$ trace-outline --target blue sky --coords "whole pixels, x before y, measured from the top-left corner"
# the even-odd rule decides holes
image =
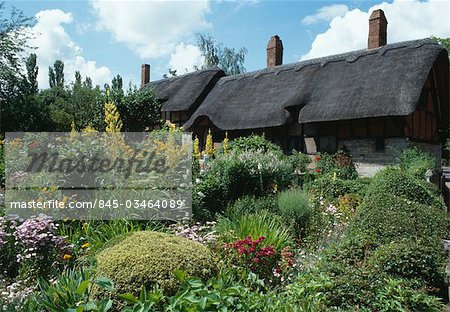
[[[28,16],[36,16],[37,23],[32,30],[36,38],[30,43],[36,47],[40,69],[39,83],[41,88],[47,87],[47,68],[57,59],[64,60],[66,68],[66,81],[71,82],[75,70],[80,70],[83,76],[88,75],[97,83],[101,85],[117,74],[123,76],[125,85],[130,81],[139,85],[141,63],[151,63],[151,80],[158,80],[170,68],[177,69],[179,74],[202,62],[196,43],[195,33],[209,34],[226,46],[236,48],[245,47],[248,51],[245,63],[248,72],[266,67],[265,49],[270,36],[277,34],[281,37],[284,47],[284,64],[306,59],[364,48],[367,43],[367,28],[370,11],[379,7],[385,11],[388,21],[388,42],[393,42],[421,38],[429,36],[450,37],[450,1],[291,1],[210,1],[206,0],[188,1],[34,1],[6,1],[7,6],[12,5],[20,9]]]

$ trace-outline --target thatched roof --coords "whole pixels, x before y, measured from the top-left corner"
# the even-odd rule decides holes
[[[158,100],[164,103],[162,107],[162,111],[186,111],[200,104],[219,78],[224,76],[225,74],[219,67],[213,67],[207,69],[196,71],[183,75],[164,79],[148,83],[143,87],[150,87],[154,89],[155,95]]]
[[[424,82],[433,65],[438,59],[444,59],[444,69],[446,73],[448,66],[447,52],[443,47],[429,39],[418,40],[391,44],[376,49],[362,50],[289,64],[238,75],[223,77],[219,80],[184,126],[188,130],[199,117],[208,117],[213,124],[223,130],[248,129],[280,126],[286,124],[290,118],[289,107],[301,108],[298,116],[292,116],[300,123],[304,123],[386,116],[405,116],[415,111]],[[448,106],[448,89],[445,102],[443,106]],[[447,72],[443,77],[448,80]]]

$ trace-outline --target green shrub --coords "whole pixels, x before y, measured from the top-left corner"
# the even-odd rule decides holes
[[[422,204],[400,197],[393,195],[387,191],[384,193],[374,193],[365,197],[357,212],[354,221],[350,226],[351,233],[363,233],[367,236],[376,239],[376,243],[380,245],[394,241],[405,239],[421,238],[436,241],[448,237],[449,233],[450,225],[448,216],[442,209]]]
[[[302,274],[297,278],[295,282],[287,287],[288,301],[299,306],[308,306],[308,304],[315,304],[305,311],[326,311],[330,310],[347,311],[442,311],[443,305],[438,297],[428,294],[423,284],[419,281],[396,278],[380,272],[362,267],[357,267],[329,262],[325,268],[321,267]],[[333,270],[328,269],[332,266]]]
[[[347,194],[357,194],[362,197],[366,192],[371,181],[370,179],[357,178],[352,180],[334,179],[334,177],[329,175],[323,175],[316,179],[307,183],[304,188],[308,191],[309,195],[313,198],[323,197],[331,200]]]
[[[379,247],[373,253],[368,260],[368,264],[373,266],[378,270],[393,275],[404,278],[417,278],[421,279],[431,286],[443,286],[444,279],[443,275],[446,263],[446,258],[443,253],[441,244],[435,245],[424,242],[409,240],[404,240],[397,242],[392,242]]]
[[[255,151],[259,150],[265,152],[269,152],[282,153],[282,152],[279,146],[266,139],[264,135],[258,135],[254,134],[244,137],[240,137],[229,141],[229,150],[239,153],[249,151]]]
[[[231,243],[238,240],[244,239],[250,236],[256,239],[261,236],[265,237],[261,245],[274,247],[278,251],[280,251],[287,246],[292,245],[293,241],[292,233],[291,229],[285,226],[281,217],[266,211],[261,211],[253,214],[245,214],[232,219],[220,217],[216,228],[217,233],[222,240],[227,243]]]
[[[236,218],[242,215],[252,213],[256,213],[265,210],[275,212],[277,208],[277,204],[276,197],[272,196],[269,196],[258,198],[257,197],[248,195],[240,198],[232,204],[228,206],[226,212],[226,216],[232,218]]]
[[[209,278],[214,272],[215,264],[211,254],[207,247],[195,242],[169,234],[147,231],[133,233],[117,244],[102,251],[96,256],[98,263],[96,275],[113,279],[116,287],[116,294],[128,293],[139,294],[142,284],[147,290],[158,285],[167,293],[175,292],[178,282],[173,274],[174,270],[181,270],[192,276],[203,278]],[[97,298],[102,293],[96,293]]]
[[[400,169],[403,171],[421,179],[424,179],[425,173],[428,169],[433,170],[436,168],[436,159],[431,155],[415,147],[413,148],[409,148],[403,151],[401,155],[399,156],[398,161]]]
[[[253,195],[259,197],[274,193],[287,187],[293,180],[293,172],[292,165],[281,156],[273,152],[251,151],[240,153],[231,153],[227,155],[223,155],[211,162],[209,169],[206,174],[201,176],[201,181],[195,185],[193,196],[193,207],[194,217],[198,220],[204,218],[211,218],[217,213],[224,212],[227,205],[233,202],[239,198],[246,195]]]
[[[297,235],[300,236],[307,226],[308,226],[312,211],[307,194],[300,190],[295,189],[291,189],[281,192],[278,196],[277,200],[278,206],[278,212],[282,217],[284,219],[285,223],[291,225]]]
[[[288,156],[288,160],[292,165],[294,170],[298,172],[306,172],[307,170],[307,166],[312,162],[311,158],[307,154],[293,150],[291,154],[291,155]]]
[[[436,187],[427,181],[418,179],[400,169],[390,167],[378,172],[375,176],[368,192],[368,195],[379,194],[388,194],[398,196],[417,203],[427,205],[433,205],[444,210],[445,205]]]

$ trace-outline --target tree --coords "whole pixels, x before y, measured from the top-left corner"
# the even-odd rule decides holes
[[[63,88],[64,88],[64,63],[60,60],[56,60],[54,63],[53,68],[49,67],[49,84],[50,88],[58,87]]]
[[[223,47],[223,44],[217,41],[209,35],[197,34],[197,43],[200,50],[204,58],[204,64],[201,68],[206,68],[212,66],[217,66],[221,68],[228,75],[233,75],[245,72],[244,62],[247,51],[244,47],[240,48],[237,52],[234,48]]]
[[[448,51],[449,57],[450,59],[450,38],[442,38],[431,36],[431,39],[439,43],[440,44]]]
[[[0,99],[7,101],[22,91],[21,86],[22,87],[23,76],[21,72],[23,61],[22,53],[27,46],[28,48],[27,41],[30,37],[30,33],[27,32],[27,28],[32,26],[34,22],[33,18],[26,17],[21,11],[14,8],[11,9],[9,18],[4,17],[5,10],[5,6],[4,2],[0,2]]]
[[[36,54],[32,53],[33,54],[30,54],[25,63],[26,64],[27,74],[27,78],[26,82],[27,88],[27,93],[31,95],[37,94],[38,92],[38,83],[37,79],[39,67],[37,65],[37,59]]]
[[[114,101],[118,106],[123,100],[124,96],[123,85],[123,81],[121,76],[119,75],[118,75],[112,79],[110,94],[112,101]]]
[[[147,87],[138,90],[136,86],[132,87],[130,83],[128,91],[122,102],[118,107],[124,126],[124,131],[144,131],[147,127],[152,126],[161,125],[161,104],[157,101],[151,88]]]

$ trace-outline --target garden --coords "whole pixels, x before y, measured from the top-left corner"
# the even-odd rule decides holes
[[[405,150],[399,155],[397,163],[380,171],[372,178],[359,178],[349,153],[344,148],[334,154],[319,153],[313,157],[294,151],[289,156],[263,137],[255,135],[231,140],[225,139],[215,151],[213,147],[213,138],[209,134],[204,151],[200,150],[198,139],[193,140],[192,167],[192,219],[183,221],[129,220],[55,220],[45,215],[25,219],[4,215],[0,219],[0,306],[3,311],[271,311],[442,311],[448,301],[445,270],[448,258],[441,241],[449,237],[450,223],[443,200],[435,186],[425,180],[425,172],[435,166],[435,159],[416,149]],[[119,126],[113,131],[120,131],[120,116],[112,106],[108,124]],[[167,125],[161,132],[180,131],[172,125]]]

